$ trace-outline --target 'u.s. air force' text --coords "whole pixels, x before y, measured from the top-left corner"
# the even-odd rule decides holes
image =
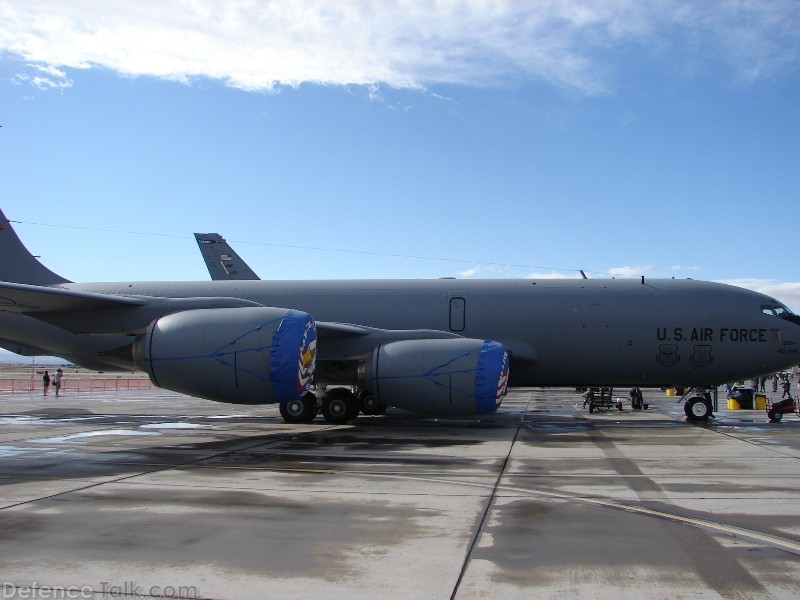
[[[671,329],[660,326],[657,330],[657,339],[661,341],[724,342],[765,342],[769,340],[768,329],[746,328],[688,328],[676,327]]]

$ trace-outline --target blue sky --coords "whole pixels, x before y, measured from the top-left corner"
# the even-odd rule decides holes
[[[553,2],[234,1],[0,0],[0,204],[29,248],[53,270],[74,281],[208,279],[192,232],[220,232],[263,279],[577,276],[578,268],[593,276],[687,277],[732,282],[769,293],[800,311],[800,272],[797,266],[800,189],[800,3],[793,1],[614,1]]]

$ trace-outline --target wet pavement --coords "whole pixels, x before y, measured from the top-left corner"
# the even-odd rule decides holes
[[[566,598],[796,598],[800,593],[800,417],[788,414],[781,423],[768,423],[763,411],[720,411],[708,426],[685,423],[681,406],[658,390],[643,390],[649,411],[587,413],[573,389],[513,389],[499,413],[482,420],[433,420],[398,412],[382,417],[360,417],[354,425],[332,427],[319,418],[312,425],[285,425],[274,406],[244,407],[223,405],[157,390],[82,394],[58,398],[21,394],[0,396],[0,578],[4,598],[66,597],[303,598]]]

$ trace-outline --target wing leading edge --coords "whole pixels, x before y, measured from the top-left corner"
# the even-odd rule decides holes
[[[22,313],[70,312],[95,310],[113,308],[141,306],[147,304],[145,300],[137,298],[71,290],[58,287],[51,287],[5,282],[0,282],[0,311]]]

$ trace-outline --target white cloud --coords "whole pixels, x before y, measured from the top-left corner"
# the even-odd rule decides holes
[[[303,83],[368,85],[371,97],[380,98],[376,85],[417,89],[436,83],[491,85],[506,79],[533,78],[587,95],[608,93],[614,86],[609,50],[634,47],[638,54],[654,58],[690,47],[697,57],[716,56],[733,65],[744,80],[770,76],[800,62],[800,3],[793,2],[654,0],[554,0],[547,2],[428,0],[171,0],[103,0],[0,0],[0,49],[45,67],[104,68],[128,76],[150,76],[186,82],[205,76],[244,90],[272,90],[277,85],[296,86]]]
[[[624,276],[636,276],[643,275],[655,268],[653,264],[648,264],[646,265],[641,265],[617,267],[610,268],[608,272],[613,275]]]
[[[698,271],[702,270],[702,267],[698,265],[674,265],[670,267],[670,271],[676,272],[679,271]]]
[[[477,266],[457,273],[462,277],[472,277],[478,273],[480,269],[481,268]]]
[[[793,312],[800,313],[800,282],[783,282],[769,279],[745,278],[740,279],[722,280],[718,282],[741,287],[762,293],[771,296],[787,305]]]
[[[706,52],[719,55],[736,67],[738,76],[742,79],[751,81],[780,74],[789,65],[796,64],[800,56],[800,45],[789,40],[796,38],[800,19],[800,4],[796,2],[765,2],[756,0],[722,2],[695,2],[692,9],[676,14],[676,23],[685,28],[687,41],[706,48]],[[705,44],[699,39],[707,35],[711,44]]]
[[[72,82],[63,70],[50,65],[29,65],[34,74],[23,73],[17,74],[14,78],[15,83],[28,83],[36,87],[41,90],[51,90],[56,89],[61,90],[72,86]]]

